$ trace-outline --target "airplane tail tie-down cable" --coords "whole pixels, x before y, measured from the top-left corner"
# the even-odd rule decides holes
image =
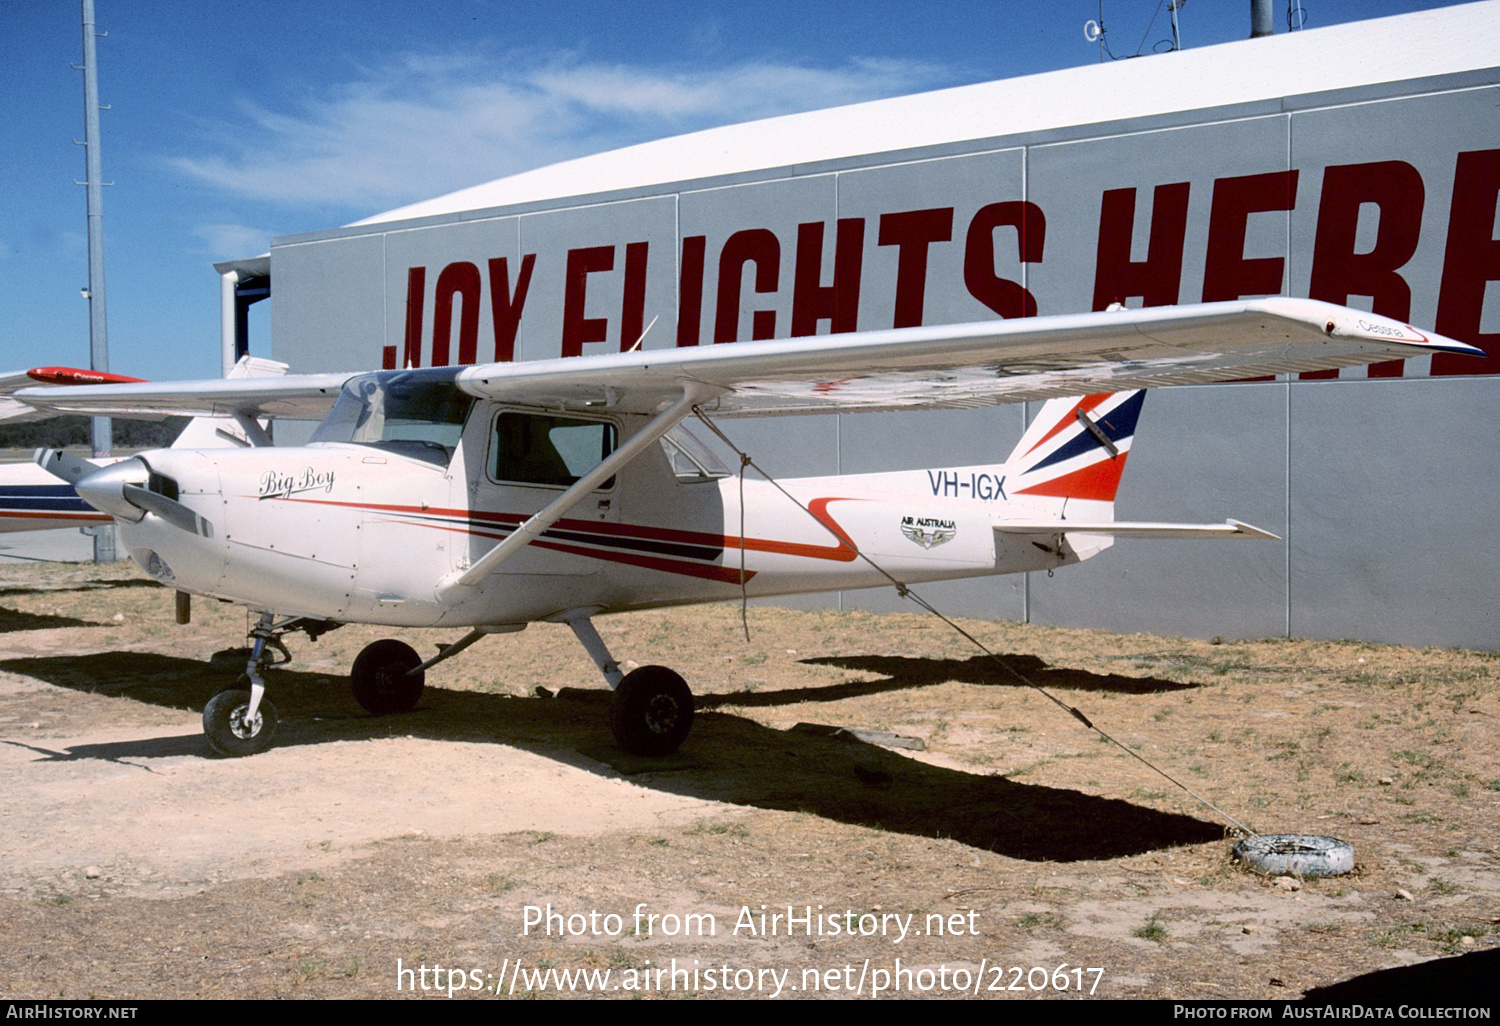
[[[1260,833],[1231,815],[1095,724],[1080,710],[1066,703],[1016,669],[1010,662],[887,571],[848,538],[840,537],[840,542],[853,548],[857,556],[892,584],[899,596],[911,601],[940,620],[973,645],[1004,671],[1066,712],[1083,725],[1211,810],[1248,838],[1261,837]],[[699,407],[692,410],[701,422],[739,457],[742,500],[740,506],[741,525],[740,538],[742,617],[747,637],[749,633],[746,609],[743,481],[746,468],[753,469],[785,497],[831,534],[833,530],[755,462],[753,458],[732,441]]]

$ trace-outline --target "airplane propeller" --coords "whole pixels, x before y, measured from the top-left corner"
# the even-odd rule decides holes
[[[81,477],[74,482],[75,489],[81,498],[91,506],[118,519],[133,523],[141,521],[149,511],[175,527],[208,538],[213,536],[212,523],[177,500],[149,487],[152,476],[149,466],[140,458],[131,458],[104,467]]]
[[[122,496],[129,503],[144,510],[155,514],[175,527],[208,538],[213,536],[212,523],[176,500],[133,484],[124,484],[121,489]]]

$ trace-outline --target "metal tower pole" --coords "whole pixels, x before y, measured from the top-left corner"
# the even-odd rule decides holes
[[[82,0],[83,63],[85,103],[85,134],[88,242],[88,291],[90,326],[91,368],[100,371],[109,371],[102,221],[102,164],[99,139],[99,109],[96,64],[96,37],[93,0]],[[112,425],[109,417],[96,417],[91,419],[91,444],[94,457],[110,457],[112,448]],[[114,529],[111,523],[100,527],[94,535],[94,558],[97,563],[112,562],[116,559]]]

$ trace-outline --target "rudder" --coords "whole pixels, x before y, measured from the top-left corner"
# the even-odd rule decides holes
[[[1127,392],[1049,400],[1042,408],[1007,461],[1013,474],[1012,495],[1114,502],[1145,394],[1144,389]]]

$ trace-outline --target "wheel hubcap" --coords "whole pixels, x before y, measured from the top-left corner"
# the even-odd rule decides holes
[[[675,726],[679,717],[679,712],[677,704],[674,700],[666,696],[656,696],[650,703],[647,709],[645,718],[648,727],[653,733],[662,734],[670,732]]]
[[[253,720],[247,720],[245,715],[249,708],[248,703],[234,709],[229,718],[229,727],[234,736],[242,740],[247,740],[257,736],[263,725],[262,716],[258,710]]]

